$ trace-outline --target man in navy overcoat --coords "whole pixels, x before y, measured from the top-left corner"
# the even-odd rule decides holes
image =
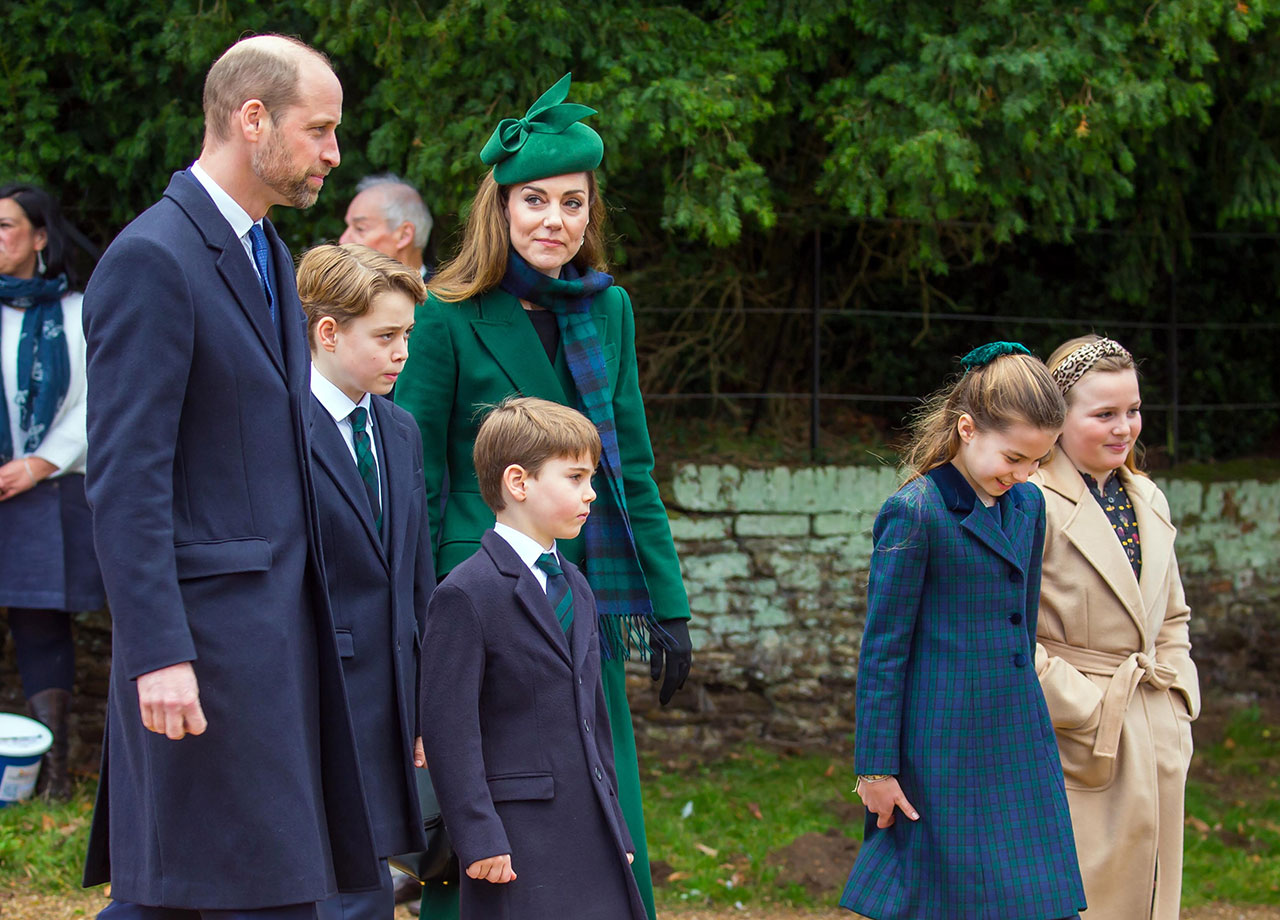
[[[342,88],[323,56],[291,38],[259,36],[236,43],[211,69],[205,85],[205,140],[199,161],[173,177],[162,199],[126,228],[104,255],[86,290],[84,321],[88,344],[88,495],[94,511],[95,540],[114,621],[113,658],[102,776],[84,883],[111,882],[113,901],[99,916],[121,918],[313,918],[316,902],[344,889],[376,888],[379,878],[333,627],[323,595],[308,454],[309,352],[289,254],[265,216],[270,205],[310,206],[339,157],[335,131],[341,116]]]

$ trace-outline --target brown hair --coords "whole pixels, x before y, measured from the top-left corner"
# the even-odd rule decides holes
[[[906,481],[910,481],[953,459],[959,451],[960,441],[957,424],[962,415],[969,415],[979,431],[1004,431],[1019,421],[1041,430],[1061,429],[1065,416],[1065,405],[1062,395],[1043,362],[1031,355],[1007,353],[985,365],[968,370],[954,383],[931,395],[913,418],[911,438],[903,456],[902,467]]]
[[[444,264],[428,285],[429,292],[441,301],[455,303],[470,299],[497,287],[505,274],[510,246],[509,219],[505,212],[505,205],[511,186],[498,186],[491,169],[483,178],[468,213],[460,249],[453,259]],[[579,269],[606,270],[604,235],[606,208],[599,193],[594,172],[588,170],[589,218],[582,245],[571,262]]]
[[[307,321],[308,340],[314,344],[314,332],[320,320],[329,315],[342,327],[368,312],[374,298],[387,291],[398,291],[405,294],[416,304],[425,300],[425,286],[418,272],[391,258],[366,246],[358,244],[325,244],[313,248],[304,254],[297,268],[298,292]]]
[[[590,455],[593,468],[598,463],[601,452],[601,441],[595,425],[577,410],[552,401],[529,397],[508,397],[490,411],[480,426],[474,443],[473,460],[482,499],[496,513],[506,505],[502,482],[504,471],[513,464],[523,467],[530,476],[536,477],[547,460]]]
[[[231,46],[211,67],[206,77],[203,92],[203,104],[205,124],[205,140],[227,141],[231,136],[230,119],[250,99],[260,100],[272,118],[298,102],[301,94],[299,60],[303,54],[310,54],[330,68],[328,57],[297,39],[281,35],[261,35],[244,39]]]
[[[1094,334],[1088,334],[1068,340],[1056,348],[1048,358],[1047,365],[1051,373],[1059,367],[1075,352],[1082,347],[1103,341],[1105,337]],[[1120,355],[1107,355],[1098,359],[1079,379],[1083,379],[1093,373],[1121,372],[1131,369],[1137,376],[1139,367],[1131,354]],[[1138,465],[1137,455],[1142,451],[1140,445],[1136,443],[1126,456],[1124,464],[1131,473],[1143,475]],[[1066,392],[1065,400],[1069,408],[1073,399],[1074,386]]]

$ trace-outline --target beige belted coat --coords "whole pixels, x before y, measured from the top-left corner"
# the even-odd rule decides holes
[[[1034,477],[1045,493],[1047,521],[1035,662],[1057,736],[1090,920],[1178,920],[1183,852],[1184,787],[1192,750],[1190,722],[1199,714],[1200,699],[1196,667],[1189,656],[1188,611],[1174,550],[1175,533],[1166,498],[1150,478],[1119,470],[1137,519],[1142,561],[1140,581],[1104,512],[1070,459],[1060,450]]]

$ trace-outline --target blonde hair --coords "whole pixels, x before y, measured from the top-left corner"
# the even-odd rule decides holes
[[[301,93],[299,60],[307,53],[331,69],[331,64],[327,56],[297,39],[281,35],[259,35],[242,40],[229,48],[211,67],[206,77],[203,90],[203,104],[206,140],[227,141],[231,135],[230,118],[250,99],[260,100],[272,119],[277,119],[282,111],[298,103]]]
[[[1138,376],[1138,366],[1132,355],[1127,352],[1122,355],[1106,355],[1097,359],[1073,384],[1064,397],[1069,408],[1073,400],[1074,386],[1093,373],[1111,373],[1131,370]],[[1083,347],[1105,341],[1105,337],[1094,334],[1088,334],[1068,340],[1056,348],[1049,356],[1047,365],[1051,373],[1063,365],[1069,357]],[[1137,457],[1142,448],[1136,442],[1125,458],[1124,465],[1133,474],[1144,475],[1139,467]]]
[[[495,513],[506,507],[502,481],[504,471],[513,464],[521,466],[532,477],[536,477],[545,463],[552,459],[589,456],[593,467],[598,463],[602,448],[598,432],[594,424],[577,410],[552,401],[529,397],[508,397],[491,410],[479,427],[473,450],[473,460],[482,499]]]
[[[911,437],[903,455],[902,466],[905,481],[910,481],[952,460],[958,453],[961,441],[957,426],[962,415],[968,415],[979,431],[1006,431],[1011,425],[1021,422],[1041,430],[1059,430],[1063,425],[1066,409],[1062,395],[1043,362],[1028,354],[1005,354],[985,365],[968,370],[952,384],[932,394],[913,418]]]
[[[425,300],[425,286],[418,272],[391,258],[366,246],[358,244],[323,244],[305,252],[296,271],[298,292],[307,321],[308,340],[314,344],[314,333],[320,319],[331,316],[342,327],[368,312],[375,297],[391,290],[406,294],[415,304]]]
[[[476,297],[497,287],[505,276],[510,246],[510,226],[505,206],[511,186],[498,186],[491,169],[483,178],[467,216],[462,242],[456,257],[443,265],[428,285],[429,292],[443,302],[456,303]],[[594,172],[587,171],[589,203],[589,217],[582,244],[572,261],[577,268],[606,271],[604,233],[606,210],[598,190]]]

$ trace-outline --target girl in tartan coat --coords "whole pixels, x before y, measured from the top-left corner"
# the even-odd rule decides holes
[[[1034,650],[1045,520],[1044,499],[1028,478],[1051,452],[1066,412],[1058,389],[1042,363],[1016,343],[992,343],[964,357],[965,373],[953,386],[935,395],[918,419],[905,463],[909,481],[883,505],[875,523],[867,618],[858,672],[855,757],[859,793],[867,808],[864,840],[840,905],[876,920],[1049,920],[1076,916],[1085,906],[1056,741],[1035,671]]]

